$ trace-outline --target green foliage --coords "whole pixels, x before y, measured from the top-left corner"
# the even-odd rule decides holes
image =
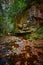
[[[38,33],[33,33],[30,35],[30,39],[33,39],[38,38]]]
[[[0,33],[8,34],[7,33],[12,32],[15,29],[15,25],[13,21],[18,14],[21,13],[25,6],[26,7],[26,5],[25,2],[21,0],[14,0],[14,2],[12,4],[9,5],[9,0],[3,0],[4,1],[0,0]],[[2,6],[2,2],[4,3],[5,6],[4,7]],[[4,8],[4,9],[3,9]]]
[[[38,34],[39,33],[43,33],[43,26],[38,28],[37,29]]]
[[[24,38],[29,39],[30,39],[30,34],[28,34],[24,36]]]
[[[20,0],[15,0],[11,7],[10,6],[9,12],[9,16],[12,16],[10,17],[15,16],[18,14],[22,13],[22,12],[26,6],[26,3],[24,1]]]
[[[4,33],[4,34],[7,34],[11,32],[14,32],[14,29],[15,29],[15,20],[17,15],[18,16],[19,14],[22,14],[23,11],[25,8],[27,8],[28,5],[30,5],[32,2],[34,2],[35,0],[14,0],[14,2],[13,3],[9,2],[9,0],[0,0],[0,33]],[[4,5],[3,7],[2,5]],[[3,4],[4,3],[4,4]]]
[[[1,33],[4,34],[8,34],[8,33],[13,31],[14,27],[14,23],[12,23],[12,19],[13,18],[9,17],[9,14],[8,16],[10,6],[8,1],[10,0],[5,0],[3,1],[1,0],[0,5],[1,6],[0,9],[0,35]],[[4,7],[2,6],[3,2],[5,6]]]
[[[40,38],[38,39],[43,39],[43,32],[41,35],[40,33],[38,37]]]

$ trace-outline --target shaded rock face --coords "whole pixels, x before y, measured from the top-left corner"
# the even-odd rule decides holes
[[[16,24],[17,24],[17,26],[19,30],[19,27],[21,28],[22,31],[22,28],[24,28],[24,25],[25,25],[25,28],[29,27],[31,24],[33,26],[39,24],[39,25],[43,25],[43,12],[42,11],[43,11],[43,3],[40,3],[40,5],[38,4],[36,5],[36,4],[32,6],[31,6],[31,8],[25,11],[24,12],[23,15],[21,16],[20,20],[19,17],[18,18],[19,20],[17,20]],[[28,24],[28,26],[26,25],[25,24]],[[27,21],[30,21],[27,23]],[[29,23],[30,22],[30,24]],[[24,24],[24,25],[23,24]]]

